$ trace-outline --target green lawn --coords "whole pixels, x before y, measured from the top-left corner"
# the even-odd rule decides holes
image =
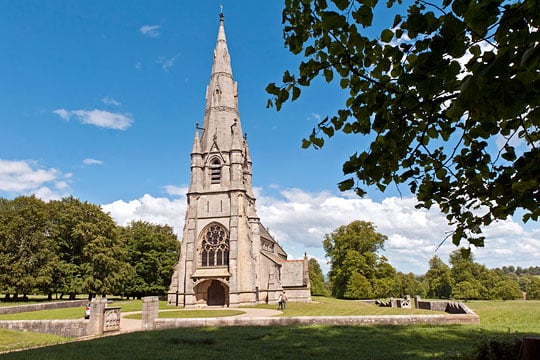
[[[94,359],[98,358],[115,359],[287,359],[431,359],[469,359],[472,348],[485,338],[499,338],[512,339],[524,334],[540,335],[540,301],[471,301],[466,304],[481,316],[481,326],[372,326],[364,327],[318,326],[198,328],[175,329],[150,332],[142,332],[101,338],[89,341],[75,342],[1,355],[0,359]],[[359,315],[380,314],[387,311],[402,313],[409,310],[380,308],[359,302],[320,298],[316,298],[317,303],[309,304],[287,303],[286,316],[314,315]],[[9,349],[9,341],[14,341],[20,347],[31,346],[41,343],[37,340],[29,340],[15,332],[0,332],[1,349]],[[43,344],[65,340],[54,336],[54,340],[41,340]],[[23,333],[26,337],[32,333]],[[140,305],[133,304],[133,309]]]
[[[224,317],[240,315],[246,312],[236,310],[188,310],[182,309],[180,310],[161,311],[159,314],[159,318],[196,318],[219,317]],[[142,312],[137,314],[127,315],[124,317],[131,319],[142,319]]]
[[[309,303],[302,303],[288,302],[285,310],[281,316],[348,316],[371,315],[400,315],[423,314],[433,314],[437,312],[425,310],[411,309],[401,309],[397,308],[381,307],[361,301],[341,300],[332,298],[318,297],[313,297],[313,302]],[[277,305],[268,305],[264,304],[255,306],[259,308],[277,309]]]

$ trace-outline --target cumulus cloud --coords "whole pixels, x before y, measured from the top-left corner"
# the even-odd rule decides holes
[[[95,110],[77,110],[55,109],[53,112],[65,120],[69,120],[73,117],[80,121],[83,124],[93,125],[99,127],[108,128],[118,130],[125,130],[130,127],[133,122],[132,114],[127,114],[115,113],[103,110],[93,109]]]
[[[388,237],[383,254],[398,271],[422,274],[427,272],[429,259],[435,255],[447,262],[449,254],[457,249],[450,241],[446,241],[438,248],[450,230],[445,218],[437,209],[415,209],[416,199],[391,197],[378,202],[366,198],[362,199],[345,194],[336,195],[329,192],[310,193],[299,189],[282,189],[277,195],[269,196],[262,188],[255,188],[257,213],[262,222],[288,253],[290,259],[301,258],[306,251],[308,256],[319,259],[324,272],[329,270],[325,260],[322,244],[325,234],[329,234],[338,227],[356,220],[370,221],[374,223],[377,231]],[[522,226],[511,219],[507,219],[486,229],[486,248],[472,248],[476,261],[491,268],[506,265],[512,265],[525,267],[538,265],[536,260],[540,255],[540,229],[526,231]],[[103,206],[119,224],[124,225],[138,219],[170,225],[181,238],[186,206],[186,188],[166,186],[167,193],[181,196],[172,200],[164,197],[154,197],[148,194],[139,199],[128,201],[119,201]]]
[[[128,225],[130,222],[140,220],[156,224],[167,225],[171,226],[177,234],[181,237],[187,203],[185,196],[180,198],[172,199],[161,197],[154,197],[146,193],[142,198],[126,201],[122,200],[118,200],[112,203],[101,206],[104,211],[110,214],[117,224],[124,226]]]
[[[142,35],[147,37],[154,38],[159,37],[160,33],[160,26],[158,25],[144,25],[139,28],[139,30]]]
[[[63,174],[59,171],[53,168],[44,168],[34,161],[26,160],[8,160],[0,159],[0,192],[18,195],[25,195],[34,194],[40,198],[47,200],[60,198],[65,195],[62,191],[66,190],[69,187],[67,182],[71,174]]]
[[[101,165],[104,163],[100,160],[89,158],[87,158],[83,160],[83,164],[88,165]]]

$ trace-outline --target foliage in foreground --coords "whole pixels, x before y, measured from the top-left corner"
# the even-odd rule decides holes
[[[362,197],[365,186],[375,186],[383,192],[390,184],[404,184],[417,199],[419,207],[429,208],[436,204],[455,228],[451,238],[457,246],[463,238],[476,246],[483,246],[482,227],[512,215],[519,209],[523,210],[523,221],[537,220],[540,215],[539,149],[540,129],[540,19],[537,0],[418,1],[336,0],[286,0],[283,12],[284,42],[290,53],[303,57],[296,71],[285,71],[280,84],[270,83],[266,90],[272,97],[268,106],[275,104],[278,111],[285,102],[299,98],[302,90],[318,78],[338,84],[346,98],[342,107],[315,126],[312,134],[303,143],[303,147],[322,147],[326,138],[332,138],[336,133],[357,134],[368,140],[370,144],[354,153],[343,165],[343,173],[350,177],[339,184],[340,191],[354,189]]]

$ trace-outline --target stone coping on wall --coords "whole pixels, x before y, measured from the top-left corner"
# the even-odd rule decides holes
[[[449,324],[480,325],[480,320],[479,316],[474,314],[445,314],[423,315],[394,315],[372,316],[310,316],[288,317],[277,317],[229,318],[225,317],[219,318],[201,318],[155,319],[155,329],[160,329],[184,327],[214,327],[237,326],[279,326],[302,325],[319,325],[352,326],[389,325],[442,325]]]
[[[54,309],[67,308],[78,307],[83,306],[89,302],[88,300],[70,300],[66,301],[61,301],[38,303],[21,305],[11,306],[0,306],[0,315],[11,314],[36,311]]]

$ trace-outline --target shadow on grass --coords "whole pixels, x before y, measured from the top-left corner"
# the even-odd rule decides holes
[[[2,355],[0,359],[95,359],[99,358],[116,359],[316,359],[470,359],[471,350],[480,342],[482,337],[500,337],[513,338],[518,335],[482,332],[477,327],[461,326],[383,326],[361,327],[306,326],[270,327],[187,328],[135,333],[100,338],[95,340],[69,343]]]

